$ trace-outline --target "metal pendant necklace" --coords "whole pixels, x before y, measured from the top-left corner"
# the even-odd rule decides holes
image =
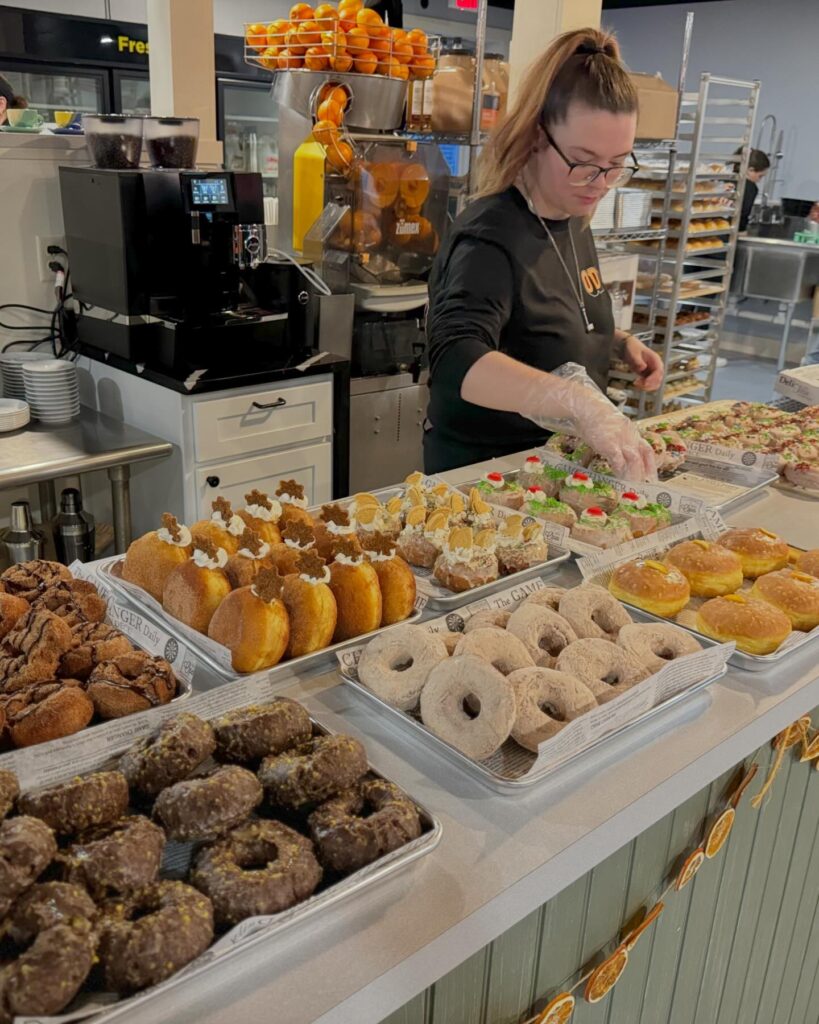
[[[579,268],[579,263],[573,238],[570,221],[567,227],[576,271],[577,283],[573,278],[564,258],[557,245],[553,235],[544,218],[537,212],[530,194],[521,174],[519,181],[519,186],[531,212],[540,222],[555,252],[567,278],[580,310],[587,334],[593,332],[595,328],[594,323],[590,320],[583,297],[581,276]]]

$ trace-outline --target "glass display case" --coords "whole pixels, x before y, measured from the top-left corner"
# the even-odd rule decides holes
[[[223,142],[225,168],[234,171],[254,171],[262,174],[265,196],[275,196],[278,174],[278,110],[268,82],[253,82],[219,77],[217,81],[217,113],[220,136]]]

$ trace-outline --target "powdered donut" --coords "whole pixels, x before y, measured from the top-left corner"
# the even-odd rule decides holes
[[[433,669],[421,694],[421,716],[424,723],[431,731],[469,757],[480,760],[490,757],[509,737],[516,714],[515,697],[504,676],[488,663],[473,655],[464,655],[450,658]],[[468,711],[469,706],[476,706],[477,712]]]
[[[555,735],[569,722],[597,706],[597,702],[591,690],[579,680],[564,673],[547,668],[536,667],[515,671],[508,678],[508,683],[512,686],[518,711],[511,733],[513,739],[526,749],[537,752],[539,744]]]
[[[691,633],[672,625],[660,624],[642,624],[634,623],[622,628],[618,637],[617,644],[621,647],[649,672],[653,674],[675,659],[702,650],[701,645]]]
[[[437,634],[443,642],[449,655],[451,656],[458,645],[464,634],[459,632],[445,632]]]
[[[501,629],[505,629],[511,614],[510,612],[499,610],[485,609],[476,613],[466,621],[464,628],[464,633],[467,634],[481,628],[493,626],[497,627]]]
[[[408,625],[394,628],[373,639],[363,651],[358,664],[358,672],[361,683],[392,705],[402,710],[410,710],[417,706],[419,697],[431,670],[438,664],[448,658],[448,651],[442,639],[437,635],[428,633],[422,628]]]
[[[560,600],[567,591],[564,587],[545,587],[539,590],[525,598],[520,605],[532,605],[548,607],[558,612]]]
[[[603,588],[593,584],[585,584],[566,592],[559,602],[559,613],[569,621],[579,638],[591,638],[615,641],[622,627],[632,622],[630,615],[622,605]]]
[[[463,636],[461,640],[453,652],[455,656],[471,654],[479,657],[488,662],[505,676],[515,671],[533,666],[534,662],[525,645],[518,637],[507,631],[496,627],[485,627]]]
[[[558,655],[570,644],[577,640],[577,635],[568,621],[562,616],[548,607],[531,604],[522,604],[511,616],[507,627],[508,632],[518,637],[525,645],[535,664],[547,668],[553,668]]]
[[[574,676],[587,685],[600,704],[614,699],[648,676],[649,672],[621,648],[609,641],[587,637],[573,644],[558,657],[556,667],[558,671]]]

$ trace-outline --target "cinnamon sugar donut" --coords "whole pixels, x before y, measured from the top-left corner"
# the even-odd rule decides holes
[[[562,616],[548,607],[534,604],[523,604],[511,614],[507,627],[508,631],[523,642],[535,665],[547,668],[553,667],[557,657],[566,647],[577,639],[577,635],[568,621]]]
[[[80,622],[72,631],[76,645],[62,656],[59,666],[59,674],[64,677],[79,679],[86,679],[95,667],[102,662],[109,661],[134,650],[133,646],[124,634],[106,622]]]
[[[284,824],[269,819],[246,822],[198,853],[191,876],[192,883],[212,901],[216,922],[223,926],[231,926],[249,917],[277,914],[305,900],[313,893],[322,877],[322,870],[309,839]]]
[[[26,747],[71,735],[85,728],[93,718],[94,708],[92,701],[81,687],[80,681],[67,679],[54,679],[28,685],[1,699],[6,720],[6,728],[15,747]]]
[[[162,658],[149,655],[145,652],[133,650],[114,659],[100,664],[94,669],[88,679],[87,690],[98,715],[104,719],[119,718],[154,707],[167,704],[175,696],[177,688],[176,677],[169,663]]]
[[[27,614],[30,609],[30,603],[23,598],[0,591],[0,641],[14,628],[17,621]]]
[[[370,641],[362,653],[358,665],[358,676],[361,683],[391,705],[402,710],[410,710],[416,707],[421,693],[431,669],[448,658],[448,650],[441,636],[429,633],[421,627],[405,625],[393,628]],[[461,634],[455,634],[460,642]]]
[[[16,898],[30,887],[51,862],[57,851],[57,844],[51,828],[37,817],[22,815],[0,821],[0,920],[7,915]]]
[[[571,645],[557,659],[556,670],[573,676],[586,684],[601,704],[614,699],[648,676],[649,672],[622,648],[606,640],[591,638],[585,638]]]
[[[467,655],[474,655],[489,663],[505,676],[517,670],[533,666],[534,661],[523,641],[511,632],[495,627],[486,627],[464,635],[453,652],[454,656]]]
[[[114,895],[126,895],[157,880],[165,844],[165,832],[147,818],[138,814],[87,831],[59,857],[65,882],[84,887],[97,901]]]
[[[64,783],[26,793],[19,798],[18,807],[21,813],[38,817],[57,832],[64,835],[82,832],[92,827],[112,822],[123,816],[128,806],[129,794],[126,779],[119,771],[101,771],[82,777],[78,776]]]
[[[569,722],[597,706],[597,701],[591,690],[579,680],[563,672],[541,667],[534,667],[513,672],[507,679],[515,695],[517,711],[511,734],[513,739],[524,748],[537,753],[539,744],[555,735]]]
[[[678,658],[702,650],[701,645],[691,633],[678,627],[667,624],[643,624],[633,623],[622,628],[618,636],[617,644],[652,674],[658,671],[670,662]]]
[[[55,676],[62,655],[73,646],[74,640],[69,624],[48,610],[32,610],[26,616],[19,619],[14,628],[5,638],[0,659],[0,679],[6,693],[35,682],[46,680]]]
[[[83,622],[101,622],[105,617],[107,609],[107,601],[100,596],[95,585],[85,580],[71,579],[57,582],[47,587],[31,603],[32,609],[44,609],[52,612],[62,618],[72,628]]]
[[[69,924],[78,917],[93,922],[97,912],[96,905],[85,889],[80,886],[60,881],[50,881],[33,885],[15,903],[9,918],[8,935],[16,944],[23,945],[32,941],[39,933],[60,923]]]
[[[306,709],[295,700],[281,697],[264,704],[230,710],[213,722],[216,745],[216,755],[219,760],[244,763],[257,761],[267,756],[276,754],[310,740],[312,733],[312,722]]]
[[[261,802],[263,794],[261,785],[252,772],[238,766],[232,765],[218,768],[205,776],[179,782],[159,793],[154,806],[154,816],[159,819],[169,837],[179,841],[208,840],[225,833],[248,818],[251,813]]]
[[[464,627],[465,634],[487,627],[497,627],[502,630],[505,630],[511,613],[503,610],[484,609],[477,612],[466,620]]]
[[[532,605],[548,607],[554,611],[558,611],[560,602],[563,596],[567,592],[566,588],[555,586],[546,586],[526,597],[521,603],[523,605]]]
[[[18,779],[14,772],[0,768],[0,821],[7,816],[20,792]]]
[[[258,775],[273,804],[287,808],[296,809],[319,803],[352,785],[368,771],[367,754],[362,744],[355,738],[343,735],[318,736],[288,752],[265,758],[260,767]]]
[[[13,565],[0,574],[0,583],[6,593],[23,598],[31,603],[47,587],[56,582],[72,580],[72,574],[67,567],[58,562],[43,560],[34,560]]]
[[[571,625],[580,639],[588,638],[615,641],[622,627],[632,622],[631,617],[625,608],[606,590],[599,586],[587,583],[566,592],[560,600],[559,612]]]
[[[186,778],[215,751],[216,743],[214,733],[210,724],[193,714],[183,712],[164,722],[156,735],[142,738],[121,757],[118,767],[131,787],[146,796],[154,796],[164,789]]]

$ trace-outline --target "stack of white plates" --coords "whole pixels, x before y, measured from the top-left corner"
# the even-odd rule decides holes
[[[0,399],[0,432],[8,432],[19,429],[27,424],[30,418],[30,412],[28,404],[24,401],[15,399]]]
[[[23,377],[23,365],[28,362],[43,361],[53,361],[53,355],[47,352],[33,351],[18,352],[14,351],[0,352],[0,371],[3,383],[3,397],[21,400],[25,399],[25,387]]]
[[[78,416],[80,411],[79,390],[76,369],[73,363],[66,360],[48,360],[24,363],[23,370],[26,400],[31,408],[31,414],[43,423],[48,424],[65,423]]]

